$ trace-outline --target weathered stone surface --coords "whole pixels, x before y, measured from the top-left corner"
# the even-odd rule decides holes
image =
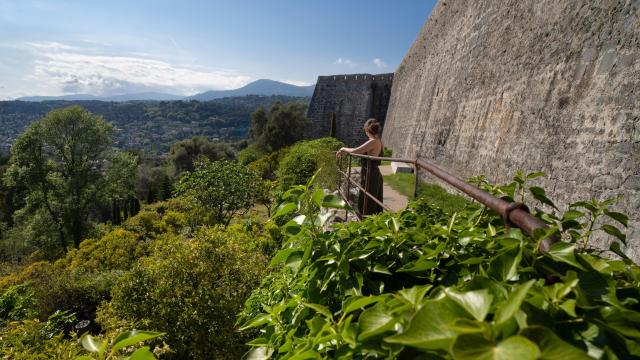
[[[316,85],[315,90],[307,114],[311,122],[307,136],[310,138],[329,137],[332,119],[335,113],[336,120],[335,137],[349,146],[355,146],[367,140],[362,128],[365,121],[369,118],[375,118],[384,125],[390,97],[393,74],[352,74],[345,75],[319,76]]]
[[[456,0],[439,2],[394,76],[394,83],[382,141],[399,157],[417,157],[432,161],[464,177],[485,174],[493,181],[507,181],[516,170],[548,172],[549,177],[540,183],[560,205],[583,199],[622,196],[617,208],[632,217],[627,232],[630,246],[625,250],[636,262],[640,260],[640,124],[640,2],[624,0]],[[597,239],[597,246],[607,247],[610,239],[603,237]]]

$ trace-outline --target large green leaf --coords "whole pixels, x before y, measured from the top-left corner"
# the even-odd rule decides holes
[[[272,321],[271,315],[267,314],[260,314],[248,321],[238,329],[242,331],[251,328],[260,326],[268,323]]]
[[[541,351],[540,359],[557,360],[555,359],[566,360],[586,360],[591,358],[586,353],[564,341],[549,329],[541,326],[533,326],[522,330],[521,335],[536,343]]]
[[[284,203],[279,206],[273,216],[275,218],[289,213],[297,209],[297,204],[293,203]]]
[[[344,209],[351,210],[351,207],[338,195],[333,194],[329,194],[329,195],[324,196],[321,205],[326,208],[340,209]]]
[[[118,336],[114,341],[111,348],[111,352],[115,352],[125,347],[133,345],[141,342],[159,337],[165,334],[162,333],[146,331],[130,330],[132,331],[127,331],[120,334]]]
[[[454,322],[459,319],[470,318],[464,309],[463,309],[448,297],[444,297],[437,300],[426,300],[423,306],[413,317],[407,329],[400,334],[385,338],[385,342],[396,343],[423,349],[448,349],[455,339],[456,333],[453,327]]]
[[[610,211],[605,211],[605,215],[617,221],[621,224],[626,227],[628,226],[628,216],[622,213]]]
[[[82,338],[82,344],[85,349],[91,352],[98,352],[101,346],[101,341],[88,334]]]
[[[529,188],[529,189],[534,198],[542,203],[554,208],[557,209],[556,205],[546,196],[546,193],[544,189],[540,187],[534,186],[533,186]]]
[[[136,350],[130,357],[129,360],[154,360],[156,359],[155,355],[151,352],[149,347],[145,346]]]
[[[516,314],[530,289],[535,282],[535,280],[531,280],[527,282],[518,286],[515,290],[510,293],[504,303],[500,304],[497,309],[494,319],[496,324],[501,324],[508,320]]]
[[[487,289],[476,290],[464,292],[459,292],[451,288],[444,290],[446,294],[459,305],[463,308],[478,321],[483,321],[488,313],[492,303],[493,297]]]
[[[575,246],[576,245],[559,241],[552,245],[547,253],[552,259],[566,263],[571,265],[577,268],[583,270],[587,270],[577,261],[575,254]]]
[[[326,318],[331,319],[332,317],[331,311],[325,306],[324,305],[309,303],[303,303],[304,306],[312,309],[326,317]]]
[[[623,233],[617,228],[613,226],[608,224],[604,224],[603,226],[602,224],[602,229],[607,233],[614,236],[618,239],[624,244],[626,245],[626,235]]]
[[[536,360],[540,354],[540,350],[536,344],[524,337],[520,336],[513,336],[496,344],[490,341],[478,334],[465,334],[458,337],[455,342],[452,349],[454,358],[460,360]]]
[[[364,311],[360,316],[358,322],[358,332],[357,341],[363,341],[371,337],[393,329],[394,326],[397,321],[393,316],[387,313],[382,305],[379,304]]]
[[[522,258],[521,246],[515,246],[515,247],[503,253],[492,260],[490,264],[489,273],[495,279],[503,281],[507,281],[513,278],[517,274],[519,265]]]
[[[248,352],[247,352],[243,358],[243,360],[265,360],[270,358],[272,353],[273,353],[273,349],[265,347],[258,347],[252,349]]]
[[[365,297],[355,296],[348,299],[348,301],[344,304],[343,309],[343,314],[346,315],[353,311],[361,309],[371,304],[376,303],[385,298],[381,296],[369,296]]]

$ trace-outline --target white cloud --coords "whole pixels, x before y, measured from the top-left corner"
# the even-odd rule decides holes
[[[353,68],[353,67],[357,66],[357,64],[351,60],[349,59],[338,58],[333,64],[336,65],[345,65]]]
[[[188,95],[203,91],[215,89],[231,89],[240,87],[251,81],[250,77],[228,70],[208,71],[187,66],[177,66],[164,61],[134,56],[122,56],[87,54],[80,49],[59,43],[38,43],[29,45],[38,51],[38,57],[35,61],[35,66],[29,79],[44,83],[65,93],[87,93],[97,95],[112,95],[137,92],[158,91]]]
[[[372,60],[372,62],[376,67],[381,68],[387,68],[388,66],[383,60],[379,58],[376,58]]]
[[[313,83],[305,81],[293,80],[282,80],[282,82],[287,83],[292,85],[301,86],[308,86],[313,85]]]
[[[79,50],[78,48],[68,45],[56,42],[28,42],[25,44],[32,48],[39,50],[47,51],[48,50],[54,51],[59,50],[70,50],[75,51]]]

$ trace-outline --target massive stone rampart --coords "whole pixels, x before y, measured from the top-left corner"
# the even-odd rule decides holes
[[[420,158],[434,162],[464,177],[485,174],[493,181],[508,181],[516,170],[548,172],[549,177],[541,183],[558,203],[563,204],[582,199],[622,196],[617,208],[632,216],[627,233],[630,243],[626,251],[637,262],[640,258],[640,1],[590,0],[440,0],[395,75],[383,140],[398,156]],[[606,248],[608,240],[603,238],[598,245]]]
[[[333,117],[335,116],[335,137],[349,146],[355,146],[366,140],[362,126],[367,119],[372,117],[377,119],[384,124],[390,98],[393,73],[373,75],[368,74],[333,75],[329,76],[319,76],[307,114],[310,122],[308,137],[315,138],[329,136]]]

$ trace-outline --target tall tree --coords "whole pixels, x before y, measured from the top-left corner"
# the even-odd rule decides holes
[[[136,197],[137,173],[139,162],[139,158],[136,154],[129,152],[117,152],[115,156],[111,159],[111,163],[106,174],[105,196],[110,198],[112,206],[112,219],[115,224],[119,224],[121,219],[126,219],[131,215],[135,215],[137,198]],[[121,209],[124,213],[124,216],[121,215]]]
[[[268,113],[263,109],[259,109],[252,114],[252,123],[250,131],[250,135],[256,147],[260,150],[268,152],[276,151],[287,146],[289,146],[303,138],[308,124],[308,120],[305,115],[305,106],[297,103],[289,103],[285,105],[277,102],[271,107]]]
[[[194,171],[194,162],[200,157],[204,157],[212,161],[223,160],[231,160],[235,157],[233,151],[225,144],[211,142],[206,138],[201,136],[197,136],[190,139],[181,141],[176,143],[172,146],[167,160],[175,177],[179,177],[179,175],[186,171]]]
[[[93,115],[78,105],[63,109],[53,110],[43,118],[31,124],[16,140],[11,149],[11,159],[9,168],[4,177],[5,185],[23,184],[27,190],[27,208],[34,212],[43,209],[56,225],[59,238],[59,245],[66,251],[70,241],[77,247],[88,229],[88,223],[90,206],[95,203],[103,181],[103,168],[106,164],[114,130],[102,117]]]

